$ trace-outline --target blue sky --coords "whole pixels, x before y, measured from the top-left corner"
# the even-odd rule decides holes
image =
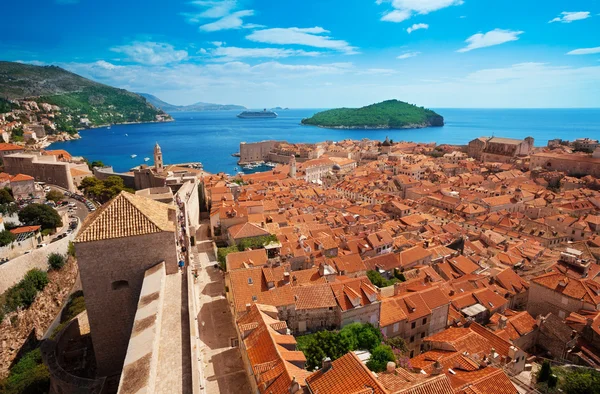
[[[134,91],[151,93],[170,103],[189,104],[197,101],[238,104],[256,108],[277,106],[318,108],[363,105],[394,98],[433,108],[452,107],[600,107],[600,0],[560,0],[305,0],[301,1],[249,0],[146,1],[110,0],[36,0],[26,4],[14,1],[3,4],[3,15],[16,15],[5,19],[0,26],[0,59],[38,64],[55,64],[98,81]]]

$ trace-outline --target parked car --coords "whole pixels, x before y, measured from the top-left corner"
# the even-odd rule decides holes
[[[69,205],[67,206],[72,207],[76,207],[76,204],[73,202],[71,202],[67,204]]]
[[[38,248],[42,248],[48,245],[45,243],[40,243],[42,244],[38,244],[37,247]]]

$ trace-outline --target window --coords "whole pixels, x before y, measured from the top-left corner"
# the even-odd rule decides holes
[[[125,289],[129,288],[128,281],[124,280],[118,280],[120,281],[116,281],[112,282],[111,286],[113,290],[118,290]]]
[[[394,323],[393,328],[393,332],[397,332],[399,328],[399,323]]]
[[[568,303],[568,298],[564,296],[561,299],[561,303],[565,305],[569,304]]]
[[[416,322],[412,322],[411,325],[411,329],[414,329],[416,326]]]
[[[414,356],[414,350],[411,350],[410,353],[410,358],[413,358]]]
[[[248,284],[253,284],[253,282],[252,278],[248,278]]]
[[[252,301],[255,302],[257,301],[257,296],[253,295],[252,297]]]
[[[422,324],[425,325],[427,322],[427,318],[423,318]]]
[[[415,338],[416,337],[412,336],[410,338],[410,343],[413,343]]]
[[[424,338],[425,337],[425,333],[423,333],[425,332],[421,333],[421,338]]]

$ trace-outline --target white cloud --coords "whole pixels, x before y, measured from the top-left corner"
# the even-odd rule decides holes
[[[111,51],[127,55],[129,61],[149,65],[162,65],[179,62],[186,59],[188,56],[188,52],[184,50],[176,50],[171,44],[152,42],[134,42],[128,45],[119,46],[111,48]]]
[[[467,52],[476,49],[493,46],[512,41],[518,40],[520,34],[525,33],[522,31],[516,31],[497,29],[495,29],[486,33],[478,33],[473,35],[466,40],[467,46],[457,51],[458,52]]]
[[[412,16],[411,15],[410,11],[402,10],[393,10],[383,15],[381,19],[382,21],[395,22],[401,22],[410,18]]]
[[[581,55],[596,54],[600,53],[600,47],[595,47],[591,48],[582,48],[574,50],[571,51],[566,54],[568,55]]]
[[[321,55],[321,52],[313,51],[308,51],[292,49],[278,48],[250,48],[230,47],[220,46],[209,51],[209,53],[220,61],[227,61],[244,58],[283,58],[295,56],[302,56],[313,57]]]
[[[428,29],[430,25],[422,23],[417,23],[419,24],[414,24],[410,27],[406,29],[409,34],[413,32],[414,31],[421,29]]]
[[[217,47],[219,47],[225,45],[225,42],[219,41],[212,41],[211,44]]]
[[[200,30],[208,32],[213,32],[215,31],[244,28],[243,18],[254,14],[254,10],[241,10],[225,16],[213,22],[208,23],[200,26]]]
[[[319,48],[331,49],[350,54],[355,54],[357,48],[349,45],[349,43],[343,40],[336,40],[326,35],[321,34],[330,32],[318,26],[311,28],[299,28],[295,27],[287,28],[273,28],[254,31],[245,38],[251,41],[271,44],[290,45],[301,45]]]
[[[600,81],[600,66],[576,68],[568,66],[554,66],[544,63],[529,62],[516,64],[508,67],[491,69],[484,69],[476,71],[467,75],[465,81],[483,84],[492,84],[503,83],[510,81],[543,80],[545,84],[553,86],[558,85],[562,85],[572,80],[576,80],[580,83]]]
[[[445,8],[452,6],[461,5],[463,4],[463,0],[392,0],[391,3],[394,10],[387,13],[382,16],[381,20],[391,22],[401,22],[408,19],[415,14],[419,14],[423,15]],[[381,4],[384,1],[378,1],[377,4]]]
[[[561,16],[555,18],[549,21],[548,23],[560,22],[563,23],[570,23],[574,21],[586,19],[590,17],[591,17],[589,11],[582,12],[584,11],[576,12],[566,12],[566,11],[561,13]]]
[[[238,6],[237,0],[199,0],[189,3],[203,10],[202,11],[193,13],[182,13],[188,23],[195,24],[200,24],[199,28],[201,31],[210,32],[225,30],[245,28],[250,29],[259,28],[263,26],[252,23],[244,23],[243,18],[254,15],[254,10],[237,10]],[[207,23],[207,19],[212,21]]]
[[[421,53],[416,51],[414,52],[409,52],[402,54],[398,56],[397,55],[397,59],[406,59],[417,56]]]

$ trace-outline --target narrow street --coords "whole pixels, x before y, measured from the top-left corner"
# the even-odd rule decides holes
[[[238,347],[231,347],[231,338],[237,338],[236,331],[224,291],[224,280],[222,271],[214,266],[217,262],[212,247],[212,240],[207,237],[208,223],[204,221],[197,233],[198,242],[194,251],[194,260],[198,269],[198,279],[196,283],[196,294],[200,294],[198,305],[199,310],[198,321],[201,344],[201,348],[205,393],[246,393],[251,391],[244,369],[240,353]]]

